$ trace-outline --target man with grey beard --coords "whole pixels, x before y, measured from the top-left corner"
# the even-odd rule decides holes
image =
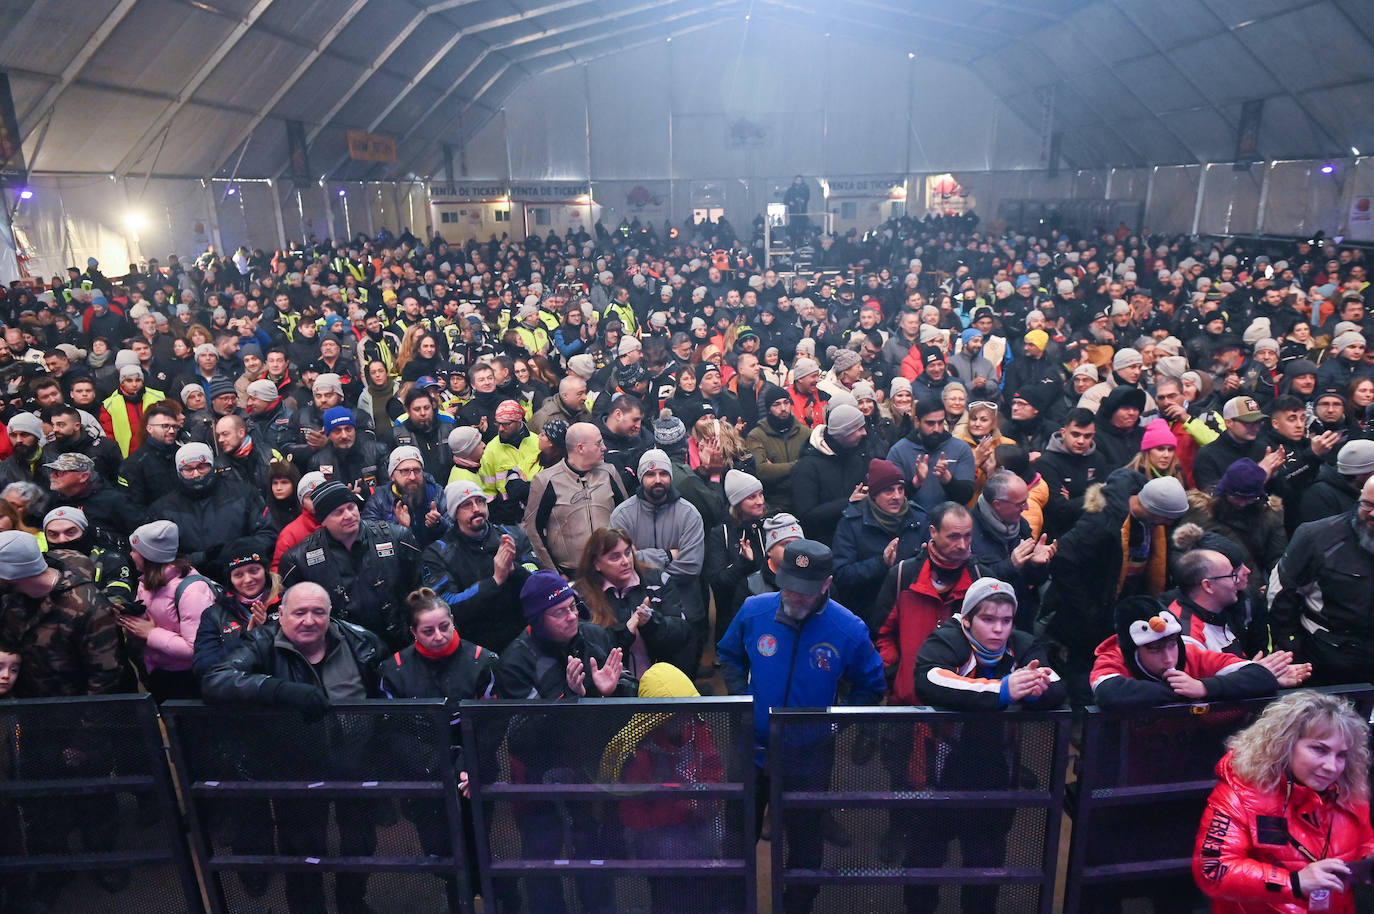
[[[1274,650],[1292,650],[1295,662],[1313,663],[1312,686],[1368,681],[1374,669],[1374,606],[1371,602],[1369,583],[1374,577],[1374,477],[1364,483],[1354,510],[1301,525],[1272,575],[1269,595],[1271,632]]]

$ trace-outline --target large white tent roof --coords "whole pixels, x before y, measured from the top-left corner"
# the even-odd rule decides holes
[[[991,0],[449,0],[428,4],[412,0],[3,0],[8,27],[0,41],[0,69],[9,74],[31,171],[196,177],[275,177],[287,171],[286,119],[304,122],[316,178],[384,180],[439,172],[442,143],[460,144],[478,132],[517,89],[540,75],[664,42],[718,41],[724,26],[749,37],[746,46],[720,49],[724,56],[766,45],[775,26],[918,55],[960,68],[968,79],[932,88],[957,100],[966,87],[993,94],[1035,134],[1050,98],[1066,164],[1079,168],[1213,162],[1231,158],[1243,101],[1265,100],[1258,156],[1268,159],[1345,156],[1374,142],[1374,25],[1356,0],[1042,0],[1031,3]],[[395,165],[351,161],[344,136],[352,128],[395,137],[401,152]],[[862,59],[846,61],[847,78],[862,87],[865,68]],[[890,87],[875,87],[865,103],[880,111]]]

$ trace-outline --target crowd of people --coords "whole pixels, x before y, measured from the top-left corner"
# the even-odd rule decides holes
[[[318,718],[334,702],[380,697],[545,699],[693,695],[713,682],[754,698],[761,789],[771,707],[885,703],[980,711],[1093,703],[1117,708],[1271,695],[1282,687],[1367,681],[1374,666],[1374,352],[1367,352],[1364,252],[1320,239],[1272,245],[1113,231],[1031,237],[986,231],[970,216],[899,220],[814,244],[814,270],[781,276],[725,224],[701,223],[663,234],[639,225],[452,245],[408,233],[132,265],[110,279],[93,259],[44,285],[13,285],[1,305],[0,691],[19,697],[81,696],[145,689],[156,697],[276,703]],[[844,831],[824,816],[789,830],[791,866],[815,865]],[[909,747],[882,747],[893,785],[957,778],[957,764],[918,772]],[[564,833],[553,818],[528,815],[521,840],[555,853]],[[896,823],[890,833],[911,866],[945,850]],[[287,886],[293,912],[311,911],[320,877],[297,873]],[[65,825],[29,823],[31,848],[66,840]],[[530,885],[531,910],[562,911],[562,892]],[[920,885],[906,889],[907,911],[932,912],[939,898]],[[966,886],[966,908],[996,906],[996,887]],[[365,877],[351,883],[340,910],[364,910]],[[789,910],[809,911],[814,894],[789,892]],[[703,901],[676,891],[661,910]],[[614,770],[637,770],[633,746]],[[344,838],[366,852],[366,828]]]

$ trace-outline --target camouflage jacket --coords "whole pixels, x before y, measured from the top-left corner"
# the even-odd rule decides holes
[[[35,599],[13,591],[0,598],[0,639],[18,647],[23,660],[15,696],[28,698],[97,695],[124,691],[125,673],[119,629],[113,608],[93,582],[95,570],[90,558],[70,550],[51,550],[47,556],[49,564],[60,572],[53,590],[46,597]]]

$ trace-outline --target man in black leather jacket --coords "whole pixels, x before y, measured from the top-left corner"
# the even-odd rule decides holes
[[[410,642],[403,617],[407,594],[418,584],[418,552],[411,531],[382,522],[361,520],[359,497],[340,482],[327,482],[312,492],[311,499],[320,527],[284,553],[278,568],[285,587],[307,580],[324,587],[338,607],[338,618],[360,625],[387,641],[392,649],[399,649]]]
[[[387,652],[379,637],[363,628],[331,618],[331,596],[318,584],[304,583],[291,587],[283,596],[279,622],[270,622],[249,632],[227,658],[215,665],[203,679],[203,696],[208,703],[256,702],[299,709],[310,722],[324,716],[332,702],[381,697],[379,667]],[[281,853],[302,856],[328,856],[329,800],[280,798],[274,801]],[[340,855],[369,857],[376,852],[376,827],[370,802],[336,800]],[[291,873],[285,878],[288,909],[294,914],[318,910],[318,900],[324,896],[321,875]],[[363,901],[368,876],[358,873],[338,873],[335,890],[341,914],[360,914],[368,909]],[[334,743],[329,763],[338,766],[338,777],[349,779],[354,753]],[[360,743],[359,754],[366,754],[368,748]]]

